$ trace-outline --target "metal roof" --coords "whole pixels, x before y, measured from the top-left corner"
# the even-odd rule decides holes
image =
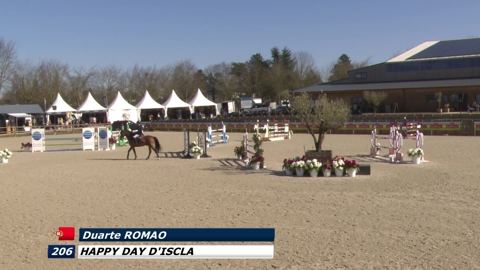
[[[394,62],[428,60],[456,58],[472,57],[476,57],[480,55],[480,38],[469,38],[465,39],[460,39],[437,41],[428,41],[421,44],[387,61],[387,63]]]
[[[440,41],[408,58],[409,60],[418,59],[441,58],[448,57],[461,56],[480,55],[480,38],[472,38],[470,39],[448,40]]]
[[[13,114],[17,113],[34,114],[42,114],[44,113],[40,106],[37,104],[18,104],[14,105],[0,105],[0,114]]]
[[[295,93],[306,92],[332,92],[351,91],[374,90],[384,90],[403,89],[426,88],[460,87],[463,86],[480,86],[480,78],[476,78],[474,79],[466,79],[444,80],[420,81],[397,82],[375,83],[347,84],[331,84],[327,83],[315,85],[301,89],[296,90],[292,91]]]

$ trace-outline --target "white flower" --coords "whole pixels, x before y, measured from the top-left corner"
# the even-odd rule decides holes
[[[191,153],[198,154],[202,154],[203,150],[202,148],[198,146],[195,146],[191,148]]]

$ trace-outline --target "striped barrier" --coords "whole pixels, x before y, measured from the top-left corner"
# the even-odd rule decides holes
[[[243,160],[244,158],[244,161],[249,159],[249,154],[255,154],[255,151],[249,150],[250,148],[253,149],[254,149],[254,145],[249,144],[248,139],[248,132],[245,132],[244,136],[243,137],[243,142],[245,150]]]
[[[268,119],[267,122],[263,127],[260,127],[260,123],[258,119],[257,121],[257,132],[260,128],[264,130],[265,130],[264,140],[267,141],[275,141],[287,139],[291,139],[292,133],[293,133],[289,128],[289,124],[284,122],[283,126],[279,126],[276,120],[274,120],[274,124],[272,125]]]
[[[386,157],[394,155],[398,152],[398,141],[401,136],[398,131],[398,127],[392,126],[390,128],[390,132],[388,136],[379,136],[376,128],[376,126],[372,132],[371,137],[371,157],[375,157],[380,155],[380,149],[388,149],[388,155],[384,155],[384,157]],[[390,146],[383,146],[377,141],[380,139],[385,139],[389,140],[389,142]]]
[[[212,157],[207,154],[207,149],[208,145],[206,139],[208,134],[205,130],[203,133],[203,137],[200,133],[199,129],[197,129],[197,137],[196,141],[197,145],[203,149],[203,154],[199,157],[204,158],[208,158]],[[193,158],[193,157],[190,152],[190,131],[185,129],[183,130],[184,134],[184,148],[182,152],[183,152],[183,158],[188,159]]]
[[[390,127],[390,132],[388,136],[378,136],[376,127],[372,132],[371,141],[371,156],[375,157],[379,156],[380,149],[389,149],[389,154],[382,157],[394,157],[396,161],[403,162],[403,153],[401,152],[403,145],[405,139],[410,139],[415,140],[415,147],[418,148],[423,149],[424,141],[424,137],[423,133],[418,130],[422,126],[417,124],[408,124],[400,129],[394,125]],[[390,146],[382,146],[376,141],[379,139],[388,139]],[[427,162],[422,155],[421,160],[423,162]]]
[[[103,127],[98,127],[97,131],[92,127],[82,128],[82,137],[77,137],[57,138],[59,137],[46,138],[44,129],[32,129],[31,134],[32,142],[32,146],[31,151],[34,152],[66,151],[105,150],[109,150],[109,145],[108,141],[109,137],[107,128]],[[70,148],[58,149],[45,149],[49,146],[57,147],[60,146],[66,146]],[[78,145],[78,148],[74,147]]]
[[[209,142],[209,146],[211,147],[215,146],[216,143],[228,143],[228,140],[226,131],[226,127],[224,123],[222,121],[222,128],[220,129],[212,129],[212,123],[210,123],[210,125],[207,130],[208,134]],[[219,132],[222,134],[213,135],[214,132]]]

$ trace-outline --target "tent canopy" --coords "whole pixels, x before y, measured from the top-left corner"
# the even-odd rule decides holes
[[[139,109],[159,109],[164,108],[164,106],[156,102],[150,95],[148,91],[146,91],[144,96],[142,99],[136,106]]]
[[[121,94],[119,90],[117,94],[117,95],[113,101],[108,107],[108,110],[127,110],[132,109],[136,110],[137,108],[126,101]]]
[[[106,108],[105,108],[98,103],[91,94],[90,92],[89,92],[85,100],[79,107],[77,110],[79,112],[105,112],[106,110]]]
[[[64,114],[67,112],[75,112],[76,110],[66,103],[59,93],[58,93],[56,98],[55,100],[47,111],[46,113],[49,114]],[[53,110],[53,106],[56,106],[56,110]]]
[[[187,103],[181,100],[177,95],[173,89],[172,92],[170,96],[162,105],[166,108],[188,108],[192,107]]]
[[[196,94],[188,103],[193,106],[195,107],[208,106],[216,106],[217,104],[207,99],[202,93],[200,89],[199,88]]]
[[[9,113],[8,115],[16,118],[31,117],[32,117],[32,115],[24,113]]]
[[[108,120],[111,122],[122,120],[130,120],[136,122],[138,119],[138,111],[136,107],[128,103],[123,97],[120,92],[118,92],[116,97],[113,101],[108,107],[107,114]]]

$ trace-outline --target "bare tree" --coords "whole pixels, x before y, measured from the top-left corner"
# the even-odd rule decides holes
[[[371,65],[370,64],[371,57],[368,57],[367,59],[360,61],[356,61],[352,62],[352,69],[358,69],[364,67]]]
[[[38,90],[37,94],[41,95],[43,97],[47,99],[47,103],[51,104],[59,92],[65,98],[65,91],[67,87],[68,83],[66,78],[68,73],[68,65],[59,62],[55,60],[50,60],[48,61],[42,61],[37,67],[37,77],[39,81],[38,86]]]
[[[68,84],[66,96],[67,102],[76,108],[80,106],[85,99],[88,93],[88,87],[89,81],[94,74],[94,70],[86,70],[82,68],[75,68],[71,73],[67,74],[67,80]]]
[[[301,51],[294,54],[295,62],[295,66],[294,71],[297,77],[297,82],[295,88],[302,88],[306,87],[322,82],[322,77],[321,73],[316,66],[314,57],[309,53],[305,51]]]
[[[0,94],[3,89],[4,83],[10,79],[13,73],[16,60],[16,56],[15,43],[12,41],[6,41],[4,38],[0,37]]]
[[[363,99],[374,109],[374,113],[376,113],[378,108],[380,105],[380,104],[384,102],[388,95],[387,93],[383,91],[379,92],[371,91],[364,91],[363,94]]]
[[[172,81],[173,88],[176,92],[180,99],[187,102],[192,98],[196,92],[198,88],[202,88],[202,85],[203,76],[199,76],[202,72],[197,69],[196,65],[189,60],[185,60],[177,63],[173,68]],[[205,88],[204,83],[203,88]]]
[[[94,91],[97,98],[102,98],[103,96],[107,96],[108,100],[111,101],[116,97],[117,91],[121,91],[121,82],[122,70],[117,67],[113,66],[107,66],[95,71],[92,77],[91,82],[91,87]]]
[[[9,90],[5,92],[4,97],[11,103],[29,104],[42,102],[43,98],[39,97],[36,93],[38,87],[39,81],[37,75],[36,67],[27,62],[18,64],[13,74],[11,81],[11,86]]]

